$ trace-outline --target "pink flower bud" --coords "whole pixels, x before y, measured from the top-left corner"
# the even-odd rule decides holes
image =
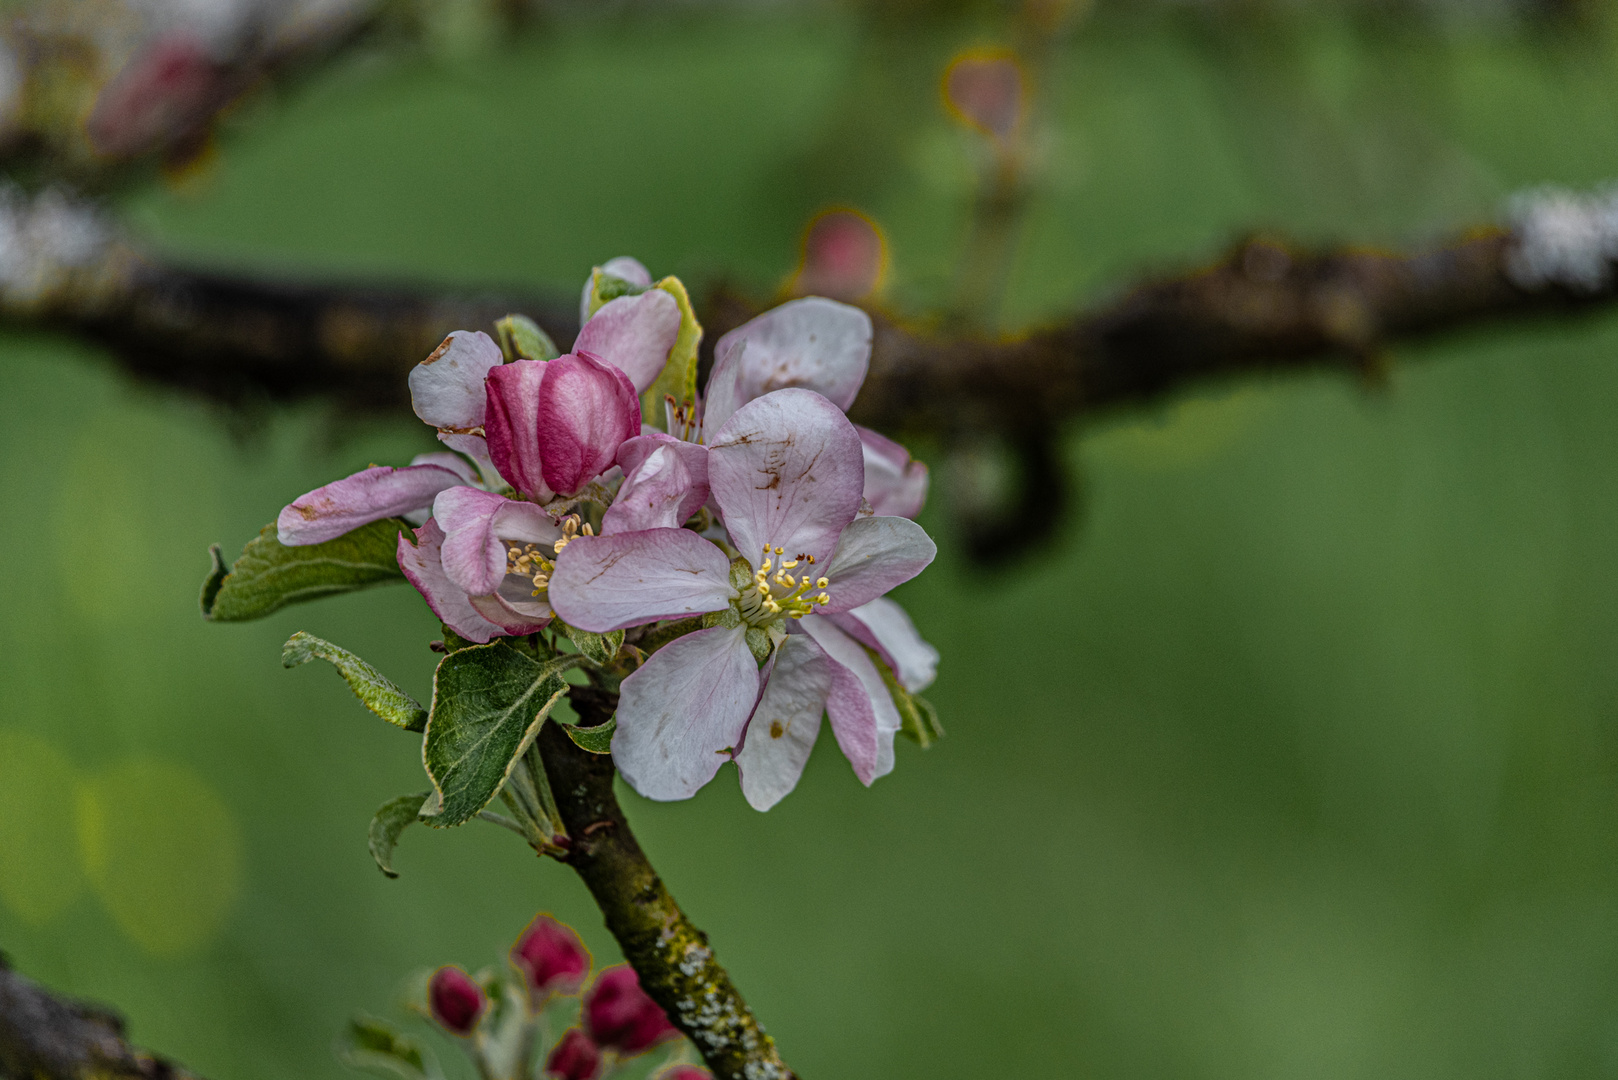
[[[602,1060],[600,1050],[585,1032],[577,1028],[571,1028],[566,1032],[547,1058],[544,1069],[544,1076],[558,1080],[594,1080],[601,1075]]]
[[[460,968],[446,966],[435,972],[429,984],[429,1003],[433,1018],[452,1034],[463,1036],[471,1033],[488,1003],[483,992]]]
[[[577,933],[548,914],[539,914],[519,939],[511,954],[512,962],[524,975],[535,1000],[541,1000],[553,994],[573,994],[580,989],[591,967],[591,958]]]
[[[946,107],[959,121],[993,138],[1004,140],[1014,132],[1023,119],[1027,94],[1023,69],[1015,55],[1006,50],[970,50],[957,56],[946,70],[943,88]]]
[[[625,1057],[633,1056],[678,1035],[678,1031],[669,1021],[661,1007],[640,988],[637,975],[628,965],[606,969],[598,977],[585,998],[583,1012],[585,1027],[597,1044],[615,1049]]]

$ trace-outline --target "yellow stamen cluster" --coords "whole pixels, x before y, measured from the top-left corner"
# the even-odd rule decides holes
[[[558,556],[570,542],[580,536],[590,537],[594,535],[592,526],[588,523],[582,523],[578,514],[571,514],[561,520],[563,536],[555,542],[554,549]]]
[[[829,585],[828,577],[811,575],[815,560],[811,555],[799,555],[791,559],[782,559],[784,549],[766,544],[763,548],[764,558],[753,578],[759,609],[770,616],[798,619],[814,610],[815,605],[828,605],[831,597],[824,591]],[[788,572],[806,562],[808,566],[798,576]],[[812,589],[823,590],[811,596]]]
[[[554,564],[546,555],[539,545],[528,543],[520,547],[512,546],[507,549],[507,574],[515,574],[529,578],[534,586],[533,596],[537,596],[548,587],[548,580]]]

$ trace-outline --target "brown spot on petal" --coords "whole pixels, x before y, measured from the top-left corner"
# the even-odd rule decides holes
[[[783,735],[785,730],[782,724],[779,720],[772,720],[770,726],[770,736],[775,739],[780,739]]]
[[[426,359],[421,362],[424,364],[431,364],[441,359],[451,346],[452,342],[452,336],[447,336],[444,340]]]

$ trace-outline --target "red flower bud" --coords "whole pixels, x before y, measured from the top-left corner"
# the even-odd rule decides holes
[[[519,939],[511,954],[512,962],[525,976],[534,999],[538,1001],[555,994],[573,994],[580,989],[591,967],[590,955],[575,931],[547,914],[539,914]]]
[[[583,1008],[585,1027],[597,1044],[615,1049],[624,1056],[634,1056],[679,1034],[662,1009],[640,988],[636,974],[631,967],[624,965],[607,969],[600,974],[586,996]]]
[[[558,1080],[594,1080],[601,1075],[601,1051],[585,1032],[577,1028],[571,1028],[566,1032],[547,1058],[544,1069],[544,1076]]]
[[[432,1016],[440,1025],[453,1034],[464,1036],[471,1033],[488,1003],[483,992],[460,968],[446,966],[435,972],[429,984],[429,1002]]]

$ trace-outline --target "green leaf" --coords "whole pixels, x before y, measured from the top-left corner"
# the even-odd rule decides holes
[[[558,357],[560,353],[553,341],[534,320],[519,314],[510,314],[495,322],[498,340],[507,361],[524,360],[535,360],[546,361]]]
[[[616,716],[603,724],[591,727],[583,727],[565,724],[560,725],[575,744],[591,753],[602,755],[609,754],[612,736],[616,729]]]
[[[216,545],[212,550],[215,565],[203,587],[201,598],[203,614],[209,621],[244,621],[263,617],[289,604],[405,579],[397,563],[397,538],[400,531],[411,527],[400,519],[392,518],[365,525],[333,540],[316,545],[285,547],[276,538],[276,526],[272,523],[248,543],[228,574],[221,575],[223,564]]]
[[[424,739],[423,760],[435,790],[423,812],[424,821],[436,827],[454,827],[472,819],[496,796],[556,702],[568,691],[561,673],[579,662],[579,656],[564,656],[542,663],[522,654],[504,640],[451,653],[441,661],[435,675],[433,704]]]
[[[344,649],[300,630],[283,646],[282,661],[285,668],[292,668],[316,658],[328,661],[337,669],[353,692],[367,708],[387,722],[408,731],[424,731],[427,720],[427,710],[412,697],[360,658]]]
[[[390,1073],[410,1080],[426,1080],[440,1076],[439,1070],[422,1044],[402,1033],[385,1021],[361,1015],[351,1020],[347,1029],[339,1038],[335,1050],[340,1061],[352,1068]]]
[[[380,870],[389,878],[395,878],[399,875],[393,870],[391,860],[400,835],[405,828],[420,819],[420,812],[428,797],[427,793],[397,797],[384,804],[376,811],[368,831],[368,843],[369,849]]]
[[[619,629],[602,635],[563,625],[563,629],[582,655],[600,667],[609,664],[616,658],[623,643],[625,632]]]
[[[901,719],[901,733],[910,738],[925,749],[943,737],[945,733],[934,706],[925,699],[906,690],[891,670],[876,651],[865,647],[886,685]]]
[[[642,415],[654,424],[662,424],[665,396],[672,396],[676,403],[695,402],[699,345],[704,331],[696,317],[686,288],[678,278],[670,276],[652,286],[670,293],[677,301],[681,314],[681,323],[677,338],[661,373],[642,396]]]

